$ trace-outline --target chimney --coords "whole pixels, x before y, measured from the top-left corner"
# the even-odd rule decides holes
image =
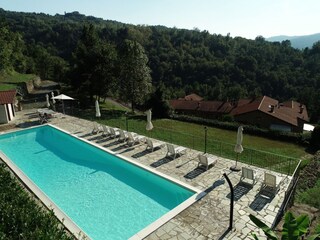
[[[273,105],[269,105],[270,112],[273,113],[274,111],[275,106]]]
[[[302,104],[300,107],[300,114],[302,114],[304,109],[304,106]]]

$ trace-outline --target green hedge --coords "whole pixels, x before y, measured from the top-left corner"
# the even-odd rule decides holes
[[[58,220],[54,215],[52,211],[49,211],[40,205],[34,200],[31,197],[29,193],[27,193],[11,174],[5,168],[4,164],[0,164],[0,190],[1,188],[0,197],[0,239],[12,240],[19,239],[55,239],[68,240],[75,239],[66,233]]]
[[[303,144],[304,145],[308,145],[311,137],[311,133],[297,133],[277,131],[273,130],[263,129],[251,125],[247,125],[240,124],[236,122],[224,122],[212,119],[206,119],[198,117],[193,116],[181,115],[175,115],[170,117],[176,120],[194,123],[223,129],[236,131],[239,126],[242,125],[244,128],[245,133],[258,136],[279,140],[287,142]]]

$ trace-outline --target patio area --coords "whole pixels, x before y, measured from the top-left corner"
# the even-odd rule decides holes
[[[88,140],[112,151],[130,158],[135,161],[153,168],[158,171],[207,192],[207,195],[163,225],[145,239],[253,239],[250,233],[255,232],[260,239],[266,239],[263,233],[249,220],[249,214],[253,214],[270,226],[272,225],[279,210],[283,202],[286,191],[290,182],[291,178],[285,175],[267,170],[253,167],[259,179],[256,184],[252,186],[246,184],[240,183],[241,172],[232,172],[229,168],[234,165],[235,161],[219,157],[217,163],[206,171],[205,168],[198,167],[198,157],[199,151],[188,149],[187,153],[173,160],[170,158],[166,158],[167,148],[163,147],[155,150],[152,152],[146,150],[146,144],[140,144],[129,147],[115,139],[104,137],[100,134],[92,135],[93,122],[66,115],[60,115],[59,117],[51,118],[49,123],[67,131],[74,135]],[[279,192],[272,198],[268,198],[264,197],[258,193],[261,186],[265,171],[273,174],[282,179]],[[39,117],[36,109],[31,109],[18,112],[15,120],[16,128],[26,128],[32,126],[39,125]],[[234,187],[235,198],[234,207],[234,226],[232,231],[226,232],[229,225],[230,191],[228,184],[223,176],[224,172],[228,175]],[[244,166],[251,167],[238,162],[238,166]]]

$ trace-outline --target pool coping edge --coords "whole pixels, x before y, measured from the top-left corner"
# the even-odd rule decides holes
[[[157,229],[169,221],[176,216],[181,212],[206,195],[207,193],[196,188],[179,180],[158,171],[157,170],[132,160],[128,157],[124,156],[119,153],[112,151],[84,138],[78,136],[56,126],[51,124],[46,124],[61,131],[79,140],[91,145],[108,153],[114,155],[123,160],[152,173],[174,183],[179,185],[184,188],[188,189],[196,193],[162,216],[139,231],[129,238],[129,240],[136,240],[145,238]]]
[[[14,164],[15,163],[0,150],[0,157],[11,170],[30,190],[48,209],[53,211],[55,215],[59,220],[69,231],[72,235],[78,239],[86,239],[90,240],[91,238],[66,214],[38,187],[28,176],[24,174],[22,170]]]

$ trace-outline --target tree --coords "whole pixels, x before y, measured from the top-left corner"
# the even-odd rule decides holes
[[[120,64],[120,98],[125,101],[130,101],[131,103],[132,111],[134,111],[134,104],[142,104],[146,99],[146,98],[151,91],[151,82],[150,69],[147,64],[148,60],[143,48],[140,44],[134,41],[128,40],[124,40],[120,47],[119,53],[120,57],[119,66]]]
[[[96,54],[96,64],[93,73],[93,77],[94,81],[92,82],[93,86],[93,90],[95,94],[98,98],[107,96],[113,92],[117,91],[116,78],[116,68],[117,54],[114,46],[107,42],[101,42],[98,50]]]
[[[311,135],[310,143],[311,147],[315,150],[319,150],[320,148],[320,126],[316,126],[312,132]]]
[[[26,60],[24,55],[23,54],[24,46],[25,48],[24,42],[20,34],[10,31],[7,27],[3,26],[1,27],[0,28],[0,71],[11,71],[15,69],[22,71],[24,71],[26,67]]]
[[[168,117],[170,109],[170,108],[167,102],[164,98],[164,92],[165,88],[163,84],[160,84],[160,86],[156,88],[156,90],[152,93],[150,98],[146,104],[148,108],[152,108],[152,113],[153,117],[157,118],[161,118]]]

